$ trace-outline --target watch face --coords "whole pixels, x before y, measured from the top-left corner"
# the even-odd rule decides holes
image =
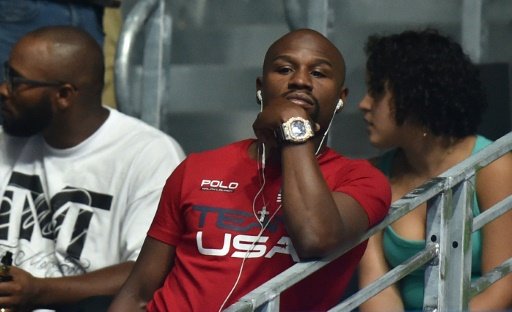
[[[284,142],[297,143],[301,143],[306,141],[310,138],[314,136],[314,133],[312,129],[311,123],[307,120],[300,117],[292,117],[287,121],[280,126],[281,132],[278,132],[278,134],[282,134],[279,139]]]
[[[290,129],[291,127],[291,136],[295,138],[301,138],[307,133],[305,123],[301,120],[294,120],[291,124]]]

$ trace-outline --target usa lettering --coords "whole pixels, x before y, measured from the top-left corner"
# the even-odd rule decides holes
[[[196,242],[199,253],[209,256],[227,256],[233,247],[234,251],[230,255],[230,257],[237,258],[259,258],[263,257],[267,258],[271,258],[277,254],[281,254],[290,255],[294,262],[299,262],[299,258],[289,237],[282,236],[274,246],[268,246],[265,244],[269,238],[268,236],[261,236],[261,237],[250,235],[233,235],[225,232],[222,244],[219,244],[219,248],[209,248],[204,246],[203,241],[203,232],[199,231],[196,235]]]
[[[193,206],[194,211],[199,212],[197,228],[203,228],[207,223],[214,224],[216,228],[231,231],[242,233],[251,231],[255,229],[259,229],[261,226],[250,212],[236,210],[232,209],[203,206]],[[282,216],[278,215],[268,224],[266,231],[273,233],[277,231],[279,227],[284,226]]]

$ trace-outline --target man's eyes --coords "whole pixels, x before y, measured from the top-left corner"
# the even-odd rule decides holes
[[[286,74],[291,72],[292,70],[291,68],[287,67],[281,67],[277,69],[278,74],[279,73]]]
[[[326,77],[326,76],[323,72],[316,70],[314,71],[312,71],[311,74],[312,76],[320,78],[322,77]]]
[[[24,83],[25,79],[21,77],[11,77],[11,83],[14,85],[18,85]]]
[[[314,77],[321,78],[328,76],[322,71],[320,70],[314,70],[309,73]],[[281,67],[276,70],[279,73],[284,74],[288,74],[294,71],[293,70],[293,69],[289,67]]]

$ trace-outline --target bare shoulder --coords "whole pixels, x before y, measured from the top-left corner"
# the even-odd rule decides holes
[[[484,167],[478,171],[477,175],[485,179],[485,180],[500,177],[510,177],[512,172],[512,153],[508,152],[485,167]]]
[[[477,172],[477,192],[480,205],[483,211],[499,201],[512,194],[512,153],[509,152],[491,163]]]

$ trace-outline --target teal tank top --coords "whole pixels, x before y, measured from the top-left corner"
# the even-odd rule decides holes
[[[405,261],[425,247],[425,240],[408,240],[401,237],[393,230],[390,225],[383,231],[383,248],[385,256],[390,268],[394,268]],[[424,282],[424,278],[425,268],[420,268],[404,278],[397,284],[406,310],[422,310],[423,306]],[[481,231],[477,231],[472,234],[472,271],[471,275],[473,280],[481,276],[481,264],[482,242]],[[392,160],[397,150],[391,150],[380,157],[377,166],[386,176],[390,176]],[[493,142],[481,136],[477,136],[476,142],[472,152],[473,155]],[[473,199],[473,215],[477,216],[480,212],[476,196],[476,194]]]

